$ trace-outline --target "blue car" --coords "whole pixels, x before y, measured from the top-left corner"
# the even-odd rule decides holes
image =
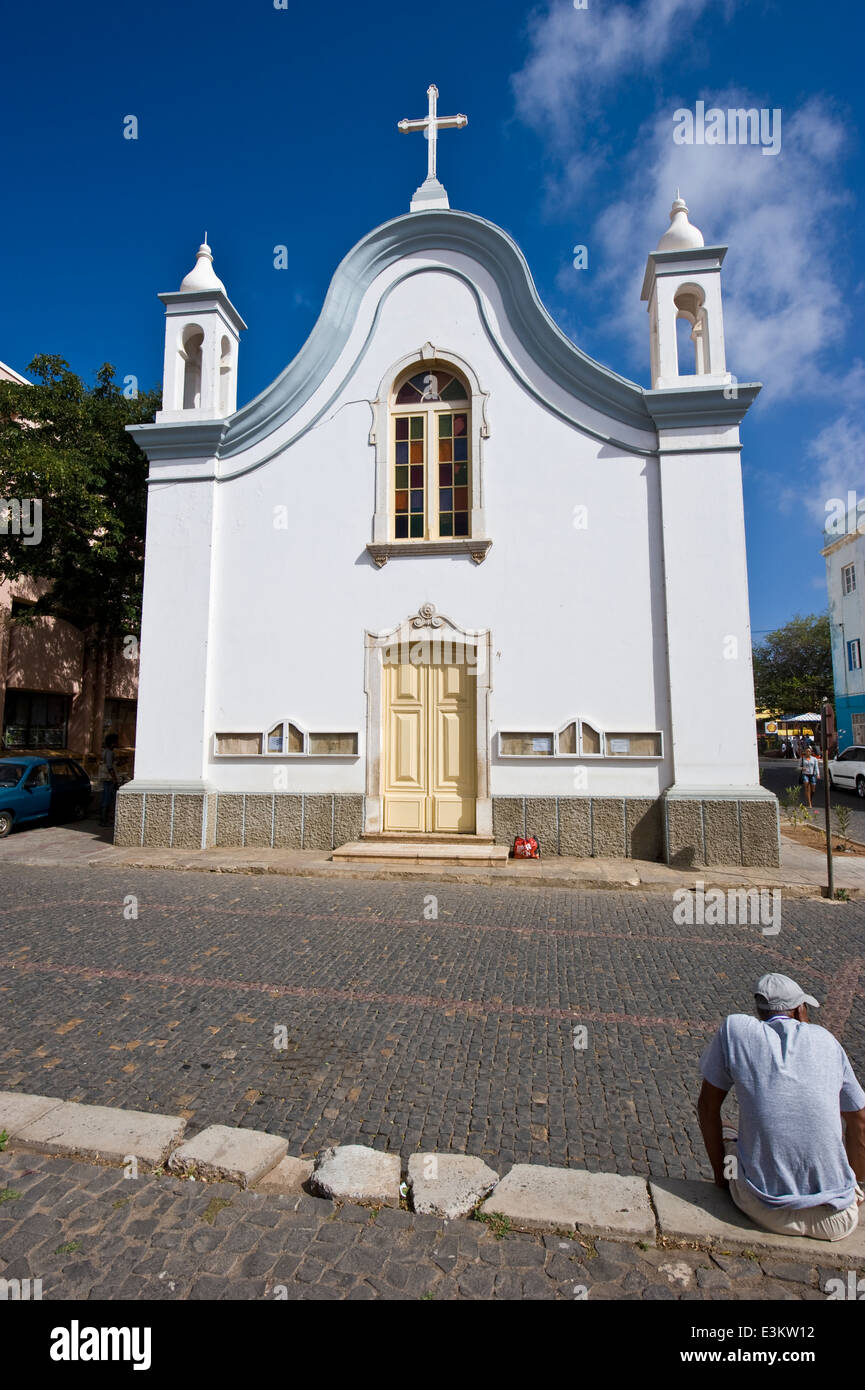
[[[15,824],[25,824],[49,818],[56,820],[83,819],[87,813],[92,793],[90,779],[82,767],[71,758],[23,756],[0,758],[0,838],[7,836]]]

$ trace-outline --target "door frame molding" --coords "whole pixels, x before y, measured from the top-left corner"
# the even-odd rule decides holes
[[[476,811],[475,834],[483,836],[492,836],[492,802],[490,784],[489,706],[491,689],[491,635],[489,629],[464,629],[445,615],[437,612],[435,605],[427,602],[393,629],[379,632],[366,631],[364,687],[367,698],[366,756],[366,783],[364,833],[380,833],[382,829],[382,794],[384,722],[384,662],[386,653],[398,645],[412,661],[411,652],[431,643],[444,643],[443,653],[472,647],[477,653],[475,670],[476,690],[475,723],[476,753]]]

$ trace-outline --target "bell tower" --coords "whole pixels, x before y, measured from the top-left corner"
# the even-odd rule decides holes
[[[155,418],[157,423],[224,419],[235,412],[237,400],[237,370],[239,335],[246,325],[228,298],[225,287],[214,271],[212,253],[206,239],[198,249],[195,265],[182,281],[179,291],[158,295],[166,307],[166,325],[162,408]]]
[[[726,368],[720,277],[720,270],[727,248],[723,246],[706,247],[702,233],[689,222],[687,205],[678,192],[670,213],[671,225],[648,258],[641,296],[646,301],[650,320],[652,389],[729,385],[732,379]],[[681,340],[677,324],[682,319],[691,326],[689,341]]]

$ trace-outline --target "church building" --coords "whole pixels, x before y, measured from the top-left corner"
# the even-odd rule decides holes
[[[519,246],[502,230],[478,215],[452,210],[436,171],[436,133],[466,124],[465,116],[439,118],[432,86],[427,117],[400,125],[428,135],[428,173],[406,212],[369,232],[338,265],[317,324],[296,357],[261,395],[237,409],[237,362],[244,322],[218,277],[206,242],[178,291],[159,295],[165,306],[164,395],[156,423],[131,427],[150,464],[135,775],[118,796],[116,840],[121,845],[298,847],[332,851],[337,859],[502,862],[516,835],[534,834],[544,855],[627,856],[684,865],[779,863],[778,804],[758,783],[739,428],[760,387],[736,382],[726,366],[721,287],[724,245],[707,245],[677,195],[668,229],[648,257],[643,288],[652,386],[646,390],[591,359],[564,335],[544,309]]]

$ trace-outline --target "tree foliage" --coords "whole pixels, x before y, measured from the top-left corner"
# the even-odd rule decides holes
[[[797,615],[783,627],[767,635],[762,642],[755,644],[753,653],[756,706],[790,714],[820,710],[822,698],[833,698],[833,682],[829,618],[825,614]]]
[[[28,367],[34,384],[0,382],[0,498],[42,499],[41,543],[28,545],[8,527],[0,528],[0,579],[27,577],[47,582],[47,589],[30,612],[59,616],[106,639],[139,631],[144,551],[147,460],[124,426],[152,421],[161,401],[158,390],[128,398],[114,379],[114,368],[105,363],[97,373],[94,386],[88,387],[60,356],[38,355]]]

